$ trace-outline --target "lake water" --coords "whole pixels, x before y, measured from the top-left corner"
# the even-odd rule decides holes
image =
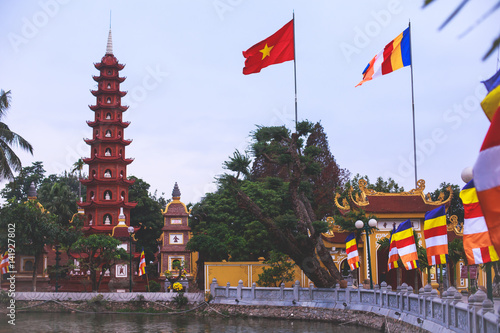
[[[352,332],[367,333],[377,332],[376,330],[359,327],[348,326],[322,322],[269,319],[244,319],[238,318],[200,317],[189,315],[180,316],[164,315],[144,315],[114,314],[110,315],[102,314],[98,315],[92,314],[70,313],[22,313],[17,313],[15,326],[7,324],[4,317],[0,321],[0,332],[27,332],[31,333],[66,332],[75,333],[100,332],[140,333],[147,332],[157,332],[168,333],[173,332],[200,333],[211,332],[258,333],[271,332],[276,333],[295,332],[299,333],[314,332],[345,333],[348,329]]]

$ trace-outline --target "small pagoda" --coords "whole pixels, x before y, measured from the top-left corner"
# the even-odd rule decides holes
[[[186,249],[186,245],[191,237],[191,229],[188,225],[188,219],[190,212],[184,203],[180,201],[181,193],[177,183],[175,183],[172,193],[172,201],[168,203],[162,213],[164,217],[164,227],[162,228],[163,234],[161,239],[162,243],[160,250],[161,276],[164,276],[164,270],[175,271],[176,264],[184,264],[185,269],[188,274],[192,273],[193,253]]]
[[[97,90],[90,91],[96,98],[96,104],[89,106],[94,113],[94,120],[86,122],[92,129],[92,138],[84,140],[90,146],[91,154],[89,158],[85,158],[84,162],[89,165],[89,175],[87,179],[82,179],[81,183],[87,187],[86,200],[77,204],[84,209],[85,218],[83,230],[85,234],[93,234],[98,233],[113,234],[114,227],[118,225],[120,215],[122,211],[127,226],[130,226],[130,210],[135,207],[138,203],[128,201],[129,186],[135,181],[127,179],[127,166],[134,160],[125,156],[125,149],[133,140],[124,140],[124,130],[129,126],[130,122],[123,122],[122,115],[129,107],[121,105],[121,98],[125,96],[126,92],[120,91],[120,85],[126,77],[120,77],[119,73],[124,67],[113,54],[112,35],[110,30],[105,54],[99,63],[94,64],[100,75],[92,77],[97,83]]]

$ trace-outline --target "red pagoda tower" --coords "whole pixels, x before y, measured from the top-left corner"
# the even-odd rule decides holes
[[[89,158],[85,158],[84,162],[89,165],[89,174],[88,179],[82,179],[81,183],[87,187],[86,201],[78,203],[84,210],[86,216],[83,229],[86,234],[104,233],[112,235],[114,227],[118,224],[121,207],[125,216],[126,225],[130,225],[130,209],[135,207],[138,203],[128,201],[128,188],[135,181],[127,179],[127,165],[131,163],[133,159],[125,157],[125,149],[133,140],[124,140],[124,130],[131,123],[122,121],[122,115],[129,107],[121,105],[121,98],[127,94],[120,90],[120,85],[126,78],[119,76],[119,71],[123,69],[124,65],[119,63],[112,50],[112,36],[110,30],[105,54],[99,63],[94,64],[95,68],[100,71],[99,76],[92,76],[98,84],[97,90],[90,91],[96,98],[96,104],[88,107],[95,113],[94,121],[86,121],[92,129],[92,139],[84,139],[91,149],[91,154]]]

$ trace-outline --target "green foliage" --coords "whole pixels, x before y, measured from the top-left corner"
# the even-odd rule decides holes
[[[166,205],[166,200],[162,197],[157,197],[156,191],[154,194],[149,192],[150,185],[143,180],[133,176],[128,178],[136,181],[129,188],[129,201],[133,202],[137,202],[137,206],[130,212],[131,226],[140,226],[140,229],[136,232],[135,236],[137,240],[137,248],[144,248],[147,263],[154,260],[154,254],[158,249],[158,240],[162,234],[163,218],[161,211]]]
[[[185,297],[183,292],[178,292],[174,298],[173,297],[173,302],[175,303],[178,308],[180,308],[188,304],[188,300],[187,297]]]
[[[371,219],[376,219],[376,216],[371,214],[367,217],[365,211],[361,209],[357,211],[350,211],[343,215],[338,215],[334,217],[335,224],[341,227],[341,229],[347,232],[356,232],[358,237],[363,230],[355,228],[355,221],[361,220],[365,222]]]
[[[438,189],[431,193],[431,200],[439,200],[440,195],[444,194],[444,199],[447,199],[449,195],[448,187],[451,187],[453,197],[452,198],[448,209],[446,215],[448,224],[450,220],[450,216],[456,215],[459,221],[464,221],[464,211],[462,202],[459,196],[461,189],[458,185],[454,185],[449,183],[444,182],[440,184]]]
[[[84,271],[90,271],[90,278],[92,282],[92,290],[97,291],[98,290],[105,272],[109,269],[109,270],[120,260],[126,260],[130,258],[128,253],[122,248],[117,248],[121,243],[121,241],[111,236],[100,234],[93,234],[86,237],[81,237],[72,245],[72,252],[80,254],[78,260],[80,264],[80,268]]]
[[[237,150],[233,153],[233,157],[229,157],[229,160],[223,163],[223,167],[226,169],[237,173],[235,177],[238,180],[241,173],[246,177],[250,177],[250,172],[249,167],[251,162],[251,158],[247,155],[243,155]]]
[[[14,180],[6,184],[4,188],[0,192],[1,196],[5,199],[10,199],[14,198],[15,200],[26,201],[28,198],[28,192],[32,181],[36,187],[42,182],[45,172],[42,162],[38,161],[39,162],[33,162],[31,166],[23,167],[19,173],[18,176],[14,177]]]
[[[151,281],[149,281],[148,287],[148,291],[151,292],[159,292],[161,289],[161,285],[157,282],[153,280]]]
[[[267,255],[272,246],[268,234],[263,225],[239,205],[229,185],[222,180],[216,193],[209,193],[198,203],[193,206],[191,213],[189,224],[192,229],[193,235],[187,245],[188,249],[200,252],[200,256],[207,261],[214,261],[229,260],[235,261],[256,260],[260,257]],[[278,179],[274,179],[268,183],[242,181],[242,186],[260,203],[264,206],[266,211],[276,214],[280,209],[279,205],[283,202],[276,191],[283,193],[286,185]]]
[[[268,264],[272,267],[268,268],[264,267],[263,269],[263,273],[259,274],[259,278],[256,283],[260,286],[269,287],[277,287],[284,283],[288,282],[293,281],[295,263],[292,262],[288,256],[280,252],[275,251],[271,251],[269,260],[263,262],[266,264]]]
[[[452,241],[448,243],[448,249],[449,255],[448,255],[451,262],[455,264],[460,260],[464,260],[466,265],[468,265],[466,256],[463,245],[463,241],[462,238],[457,238]]]
[[[99,294],[93,297],[89,300],[87,302],[88,305],[94,307],[94,308],[97,307],[105,305],[107,302],[107,300],[105,300],[103,295],[101,294]]]
[[[4,92],[3,88],[0,92],[0,180],[9,179],[13,179],[14,177],[13,172],[21,171],[22,167],[21,161],[12,148],[13,147],[20,148],[23,150],[28,152],[33,156],[33,148],[30,143],[23,138],[18,134],[14,132],[2,121],[6,114],[10,106],[11,96],[11,91]]]
[[[0,290],[0,304],[9,304],[11,299],[8,295],[8,292],[4,290]]]
[[[467,32],[473,29],[491,15],[492,13],[500,8],[498,4],[494,4],[482,13],[480,17],[474,19],[470,26],[466,29],[463,29]],[[467,5],[468,0],[462,0],[442,24],[439,28],[441,30],[450,22],[462,11],[466,3]],[[497,50],[500,44],[500,35],[497,36],[492,43],[489,49],[484,56],[482,60],[486,60],[492,54]],[[425,7],[437,0],[424,0],[424,7]]]

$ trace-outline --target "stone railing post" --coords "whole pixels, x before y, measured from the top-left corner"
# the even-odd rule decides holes
[[[298,280],[296,280],[294,285],[293,287],[293,291],[294,299],[295,301],[299,301],[300,300],[299,297],[299,292],[300,284]]]
[[[385,296],[387,293],[387,284],[384,280],[381,284],[380,297],[380,307],[385,307],[387,304],[385,297]]]
[[[406,283],[404,283],[399,287],[399,292],[397,296],[399,301],[398,306],[401,312],[404,310],[404,297],[405,297],[407,292],[408,286]]]
[[[442,298],[445,302],[444,309],[444,314],[445,314],[443,319],[447,328],[452,327],[456,327],[456,324],[452,322],[452,317],[456,319],[456,312],[455,312],[455,316],[451,316],[452,311],[456,311],[453,305],[455,305],[460,299],[461,301],[461,296],[456,289],[452,286],[451,286],[444,292],[443,293]],[[458,295],[458,299],[456,298]]]
[[[430,284],[428,284],[423,287],[422,297],[421,301],[423,302],[423,306],[421,308],[423,313],[420,314],[425,318],[427,318],[427,302],[426,300],[431,297],[432,287]],[[430,305],[431,307],[432,310],[432,305]]]
[[[252,300],[255,300],[256,296],[256,283],[254,282],[252,283],[251,292],[251,296]]]
[[[375,286],[374,284],[374,288],[373,292],[375,305],[378,305],[377,298],[377,294],[381,293],[380,292],[380,287],[377,283]]]
[[[494,304],[490,299],[486,298],[482,303],[482,309],[478,311],[477,315],[479,318],[477,319],[482,321],[482,332],[487,333],[486,328],[487,321],[484,316],[488,313],[494,313]],[[498,332],[498,327],[497,330]]]
[[[352,282],[350,281],[347,282],[347,287],[345,292],[346,302],[349,305],[351,302],[351,298],[350,294],[352,289]]]
[[[285,285],[286,284],[282,282],[280,286],[280,300],[284,300],[285,298],[284,291]]]
[[[402,309],[409,312],[411,311],[410,304],[410,297],[413,293],[413,288],[412,286],[408,286],[407,289],[407,291],[404,297],[405,297],[406,301],[406,306]]]
[[[237,299],[242,299],[242,295],[243,281],[241,280],[239,280],[237,288]]]
[[[340,287],[340,285],[338,282],[335,286],[334,291],[334,299],[336,303],[338,300],[338,291]]]
[[[215,288],[218,286],[216,278],[213,278],[213,279],[210,285],[210,292],[213,298],[215,298]]]
[[[475,294],[471,295],[468,300],[468,319],[470,332],[479,332],[479,324],[477,318],[477,313],[482,307],[482,303],[487,298],[486,294],[482,290],[478,290]]]
[[[310,281],[309,288],[309,293],[310,299],[312,302],[313,298],[313,292],[314,284],[311,282]]]
[[[230,282],[227,282],[226,288],[225,291],[225,297],[228,298],[229,298],[229,294]]]

